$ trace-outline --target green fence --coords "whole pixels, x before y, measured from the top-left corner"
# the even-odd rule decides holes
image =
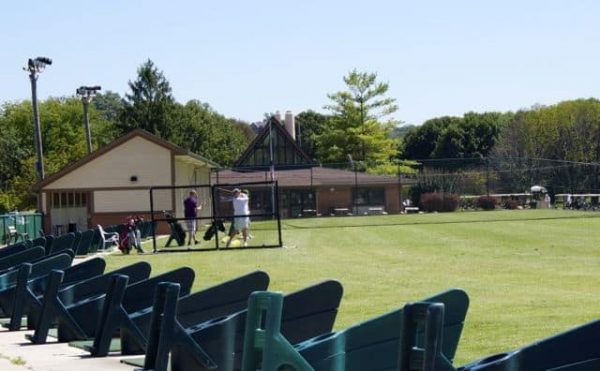
[[[11,213],[0,215],[0,244],[5,243],[7,235],[9,231],[9,226],[14,226],[18,233],[26,233],[30,239],[37,237],[40,230],[43,229],[43,214],[39,213],[31,213],[11,212]]]

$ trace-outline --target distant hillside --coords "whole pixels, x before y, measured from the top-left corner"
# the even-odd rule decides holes
[[[392,132],[391,136],[394,138],[403,138],[409,130],[415,127],[416,127],[416,125],[412,125],[408,124],[410,125],[404,125],[395,127]]]

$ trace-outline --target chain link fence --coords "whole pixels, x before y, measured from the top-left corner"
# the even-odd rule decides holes
[[[281,205],[284,209],[282,213],[283,217],[309,216],[315,213],[326,215],[359,215],[385,213],[398,213],[405,209],[407,199],[411,200],[408,205],[418,206],[421,193],[436,192],[456,195],[465,203],[478,197],[487,195],[501,199],[518,199],[521,204],[527,205],[537,196],[531,189],[537,186],[545,191],[553,205],[567,202],[567,195],[584,200],[581,205],[598,206],[600,164],[548,159],[488,157],[477,158],[418,160],[409,165],[405,162],[382,162],[376,163],[352,162],[319,164],[311,167],[303,166],[299,167],[289,166],[273,170],[269,167],[258,167],[250,169],[220,169],[213,173],[213,184],[277,180],[281,188]]]

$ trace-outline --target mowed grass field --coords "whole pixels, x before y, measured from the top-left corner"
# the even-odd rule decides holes
[[[510,350],[581,324],[600,318],[600,213],[557,210],[516,210],[504,211],[332,218],[292,219],[282,221],[284,244],[289,248],[277,249],[260,249],[122,256],[114,255],[108,257],[108,268],[112,269],[143,259],[152,264],[153,275],[181,266],[191,266],[196,272],[195,291],[258,269],[268,272],[271,278],[270,289],[289,292],[326,279],[337,279],[344,285],[344,295],[335,328],[341,329],[449,288],[463,288],[470,296],[470,306],[455,363],[459,365],[495,353]],[[146,243],[145,250],[151,250],[151,244]],[[254,234],[268,233],[257,229]]]

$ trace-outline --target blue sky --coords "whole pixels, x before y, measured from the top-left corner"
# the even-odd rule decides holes
[[[461,115],[466,111],[516,110],[536,104],[552,104],[567,99],[600,97],[600,2],[591,0],[569,1],[546,0],[460,1],[336,1],[177,1],[32,1],[3,3],[0,19],[0,102],[30,99],[30,84],[22,68],[29,57],[48,56],[55,62],[40,76],[39,97],[72,95],[79,85],[97,85],[122,95],[128,90],[127,81],[135,79],[137,67],[148,58],[154,61],[170,82],[176,99],[181,102],[196,99],[206,102],[224,115],[249,121],[261,120],[264,112],[292,110],[295,114],[307,109],[321,110],[328,103],[327,94],[344,88],[342,77],[352,69],[377,73],[380,80],[390,83],[389,96],[397,99],[399,109],[394,118],[414,125],[440,115]]]

